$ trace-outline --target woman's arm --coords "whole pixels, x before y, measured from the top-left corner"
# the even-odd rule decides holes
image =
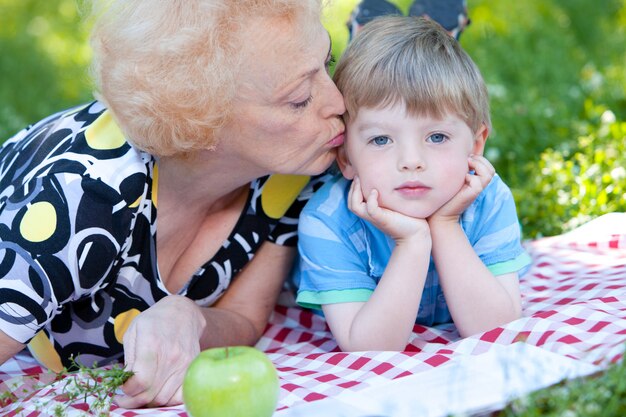
[[[7,335],[7,334],[0,330],[0,365],[21,351],[25,346],[24,344],[18,342],[14,339]]]
[[[205,332],[202,342],[205,347],[224,345],[254,345],[262,335],[272,312],[283,284],[292,266],[296,251],[295,248],[265,242],[253,259],[244,269],[222,298],[217,303],[211,314],[218,315],[233,322],[227,326],[221,326],[222,320],[214,320],[215,328]],[[237,326],[238,332],[233,332],[231,325]]]
[[[284,279],[292,264],[295,249],[265,242],[253,259],[238,276],[215,307],[201,308],[185,297],[177,296],[166,297],[138,316],[133,322],[124,336],[124,349],[127,369],[136,374],[121,387],[126,395],[115,398],[118,405],[127,408],[135,408],[147,405],[174,405],[182,403],[182,383],[187,367],[200,351],[210,347],[232,345],[252,345],[261,337],[273,309]]]

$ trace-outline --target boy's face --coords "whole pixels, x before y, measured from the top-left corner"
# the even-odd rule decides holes
[[[465,176],[469,172],[468,157],[472,154],[482,154],[488,131],[484,125],[475,135],[464,121],[450,113],[440,120],[424,116],[418,117],[407,115],[403,103],[384,108],[361,108],[356,116],[348,121],[346,142],[339,153],[338,162],[344,176],[349,179],[360,178],[363,193],[366,198],[373,188],[379,192],[379,204],[383,207],[417,218],[427,218],[454,196],[465,183]]]

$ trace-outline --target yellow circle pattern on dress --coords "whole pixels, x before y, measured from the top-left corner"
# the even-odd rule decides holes
[[[42,242],[51,237],[55,232],[57,224],[57,216],[54,206],[48,202],[43,201],[41,202],[37,202],[29,206],[20,223],[20,232],[23,238],[31,242]]]
[[[159,171],[158,166],[155,162],[153,169],[152,180],[152,192],[151,199],[154,206],[154,207],[158,208],[158,191]]]
[[[303,188],[307,185],[310,180],[310,176],[276,174],[269,178],[264,186],[261,198],[261,203],[264,211],[270,218],[277,219],[281,218],[292,204],[300,193]]]
[[[109,150],[119,148],[125,144],[126,140],[123,134],[113,119],[109,111],[105,111],[86,129],[85,134],[86,142],[92,149],[99,150]]]
[[[123,337],[129,326],[135,317],[140,314],[140,311],[136,309],[131,309],[117,315],[114,320],[114,331],[116,339],[119,343],[123,343]]]
[[[29,342],[28,346],[29,350],[35,359],[41,364],[54,372],[58,373],[63,370],[63,366],[60,357],[45,332],[41,331]]]
[[[129,208],[134,208],[139,207],[140,204],[142,200],[142,196],[139,196],[133,203],[129,205]]]

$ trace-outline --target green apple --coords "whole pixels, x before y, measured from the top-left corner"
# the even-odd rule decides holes
[[[265,354],[256,348],[245,346],[206,349],[199,354],[191,363],[187,370],[183,383],[183,399],[186,410],[192,417],[271,417],[277,405],[279,391],[279,382],[277,373],[273,364]]]

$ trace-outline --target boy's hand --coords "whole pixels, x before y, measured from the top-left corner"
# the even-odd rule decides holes
[[[414,218],[386,208],[380,207],[378,203],[378,191],[372,190],[366,199],[363,194],[359,178],[355,177],[351,185],[348,198],[348,208],[355,214],[361,218],[370,222],[383,232],[391,237],[397,242],[408,239],[412,237],[418,237],[423,240],[430,242],[430,232],[428,224],[425,219]]]
[[[479,155],[471,155],[468,159],[468,163],[469,169],[474,171],[474,175],[470,173],[466,174],[466,179],[465,183],[456,195],[428,218],[429,225],[434,221],[447,221],[458,222],[459,217],[472,203],[476,198],[487,186],[495,174],[495,169],[487,159]]]

